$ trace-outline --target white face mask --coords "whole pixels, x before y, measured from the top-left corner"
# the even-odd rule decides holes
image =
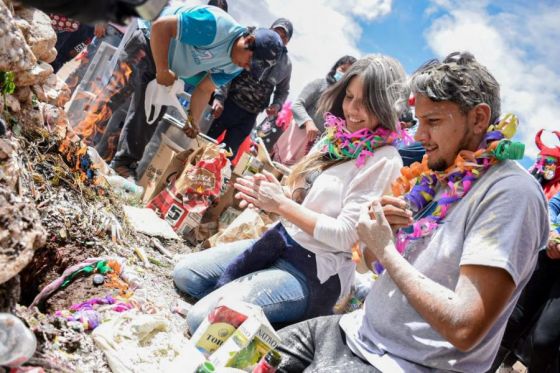
[[[339,81],[343,76],[344,74],[345,73],[338,70],[337,69],[333,77],[336,80],[334,81]]]

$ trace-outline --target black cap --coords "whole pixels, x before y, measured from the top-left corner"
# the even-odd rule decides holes
[[[279,18],[272,24],[271,29],[280,28],[281,28],[285,30],[288,37],[288,40],[290,40],[293,34],[293,27],[292,22],[285,18]]]
[[[284,45],[279,35],[275,32],[268,29],[260,28],[254,31],[255,41],[252,49],[253,55],[251,65],[251,73],[256,79],[260,79],[264,75],[265,70],[275,65],[282,54],[284,50]]]

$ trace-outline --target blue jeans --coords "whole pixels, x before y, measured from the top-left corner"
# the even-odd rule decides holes
[[[242,240],[188,255],[187,257],[176,265],[173,274],[175,285],[182,291],[192,296],[200,299],[188,313],[187,322],[190,331],[194,333],[203,320],[215,307],[222,298],[239,300],[261,306],[270,323],[286,323],[300,320],[305,314],[308,298],[308,290],[305,284],[305,277],[289,263],[282,259],[278,260],[269,268],[251,273],[214,290],[216,283],[228,265],[240,254],[251,246],[256,240]]]

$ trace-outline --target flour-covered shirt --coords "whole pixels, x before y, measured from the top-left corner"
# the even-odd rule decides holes
[[[362,205],[369,203],[375,198],[379,198],[390,191],[391,183],[398,177],[402,163],[399,153],[394,146],[384,146],[375,150],[373,157],[368,157],[364,166],[360,168],[356,167],[356,160],[348,161],[325,170],[317,177],[301,205],[320,214],[312,237],[298,227],[288,222],[284,222],[287,231],[296,242],[316,255],[317,269],[317,276],[321,283],[325,282],[332,276],[338,274],[341,282],[341,296],[346,295],[349,291],[354,277],[355,265],[351,259],[351,249],[354,243],[358,241],[356,226]]]
[[[446,371],[469,372],[485,372],[490,366],[497,352],[509,317],[523,288],[529,279],[535,266],[538,250],[547,243],[548,231],[547,206],[542,189],[533,177],[514,161],[505,161],[491,168],[473,186],[470,192],[451,209],[443,224],[430,236],[409,243],[404,255],[411,264],[428,278],[449,289],[454,290],[458,282],[460,267],[464,265],[477,265],[501,268],[509,273],[516,286],[513,295],[497,320],[480,342],[468,352],[461,352],[433,329],[409,303],[386,271],[374,283],[365,303],[365,308],[344,316],[339,323],[346,333],[348,344],[353,351],[383,372],[433,372]]]

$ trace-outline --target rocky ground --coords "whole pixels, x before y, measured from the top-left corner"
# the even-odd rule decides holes
[[[192,250],[181,240],[158,241],[172,256],[162,255],[153,238],[133,231],[121,207],[136,201],[116,195],[103,181],[86,153],[87,149],[72,131],[63,108],[69,97],[69,89],[53,72],[49,64],[56,56],[54,49],[56,38],[47,15],[36,10],[17,8],[9,0],[0,0],[0,155],[0,294],[0,312],[13,312],[28,323],[39,343],[36,353],[28,364],[52,372],[109,372],[106,356],[95,345],[89,332],[55,313],[90,299],[126,294],[128,301],[138,312],[165,317],[171,326],[171,331],[182,334],[185,327],[184,317],[174,311],[179,298],[170,279],[174,263],[184,254]],[[37,294],[70,267],[87,258],[119,258],[134,279],[134,285],[125,290],[114,286],[94,285],[91,275],[79,275],[64,288],[59,288],[35,307],[30,306]],[[115,315],[108,310],[101,317],[109,318]]]

